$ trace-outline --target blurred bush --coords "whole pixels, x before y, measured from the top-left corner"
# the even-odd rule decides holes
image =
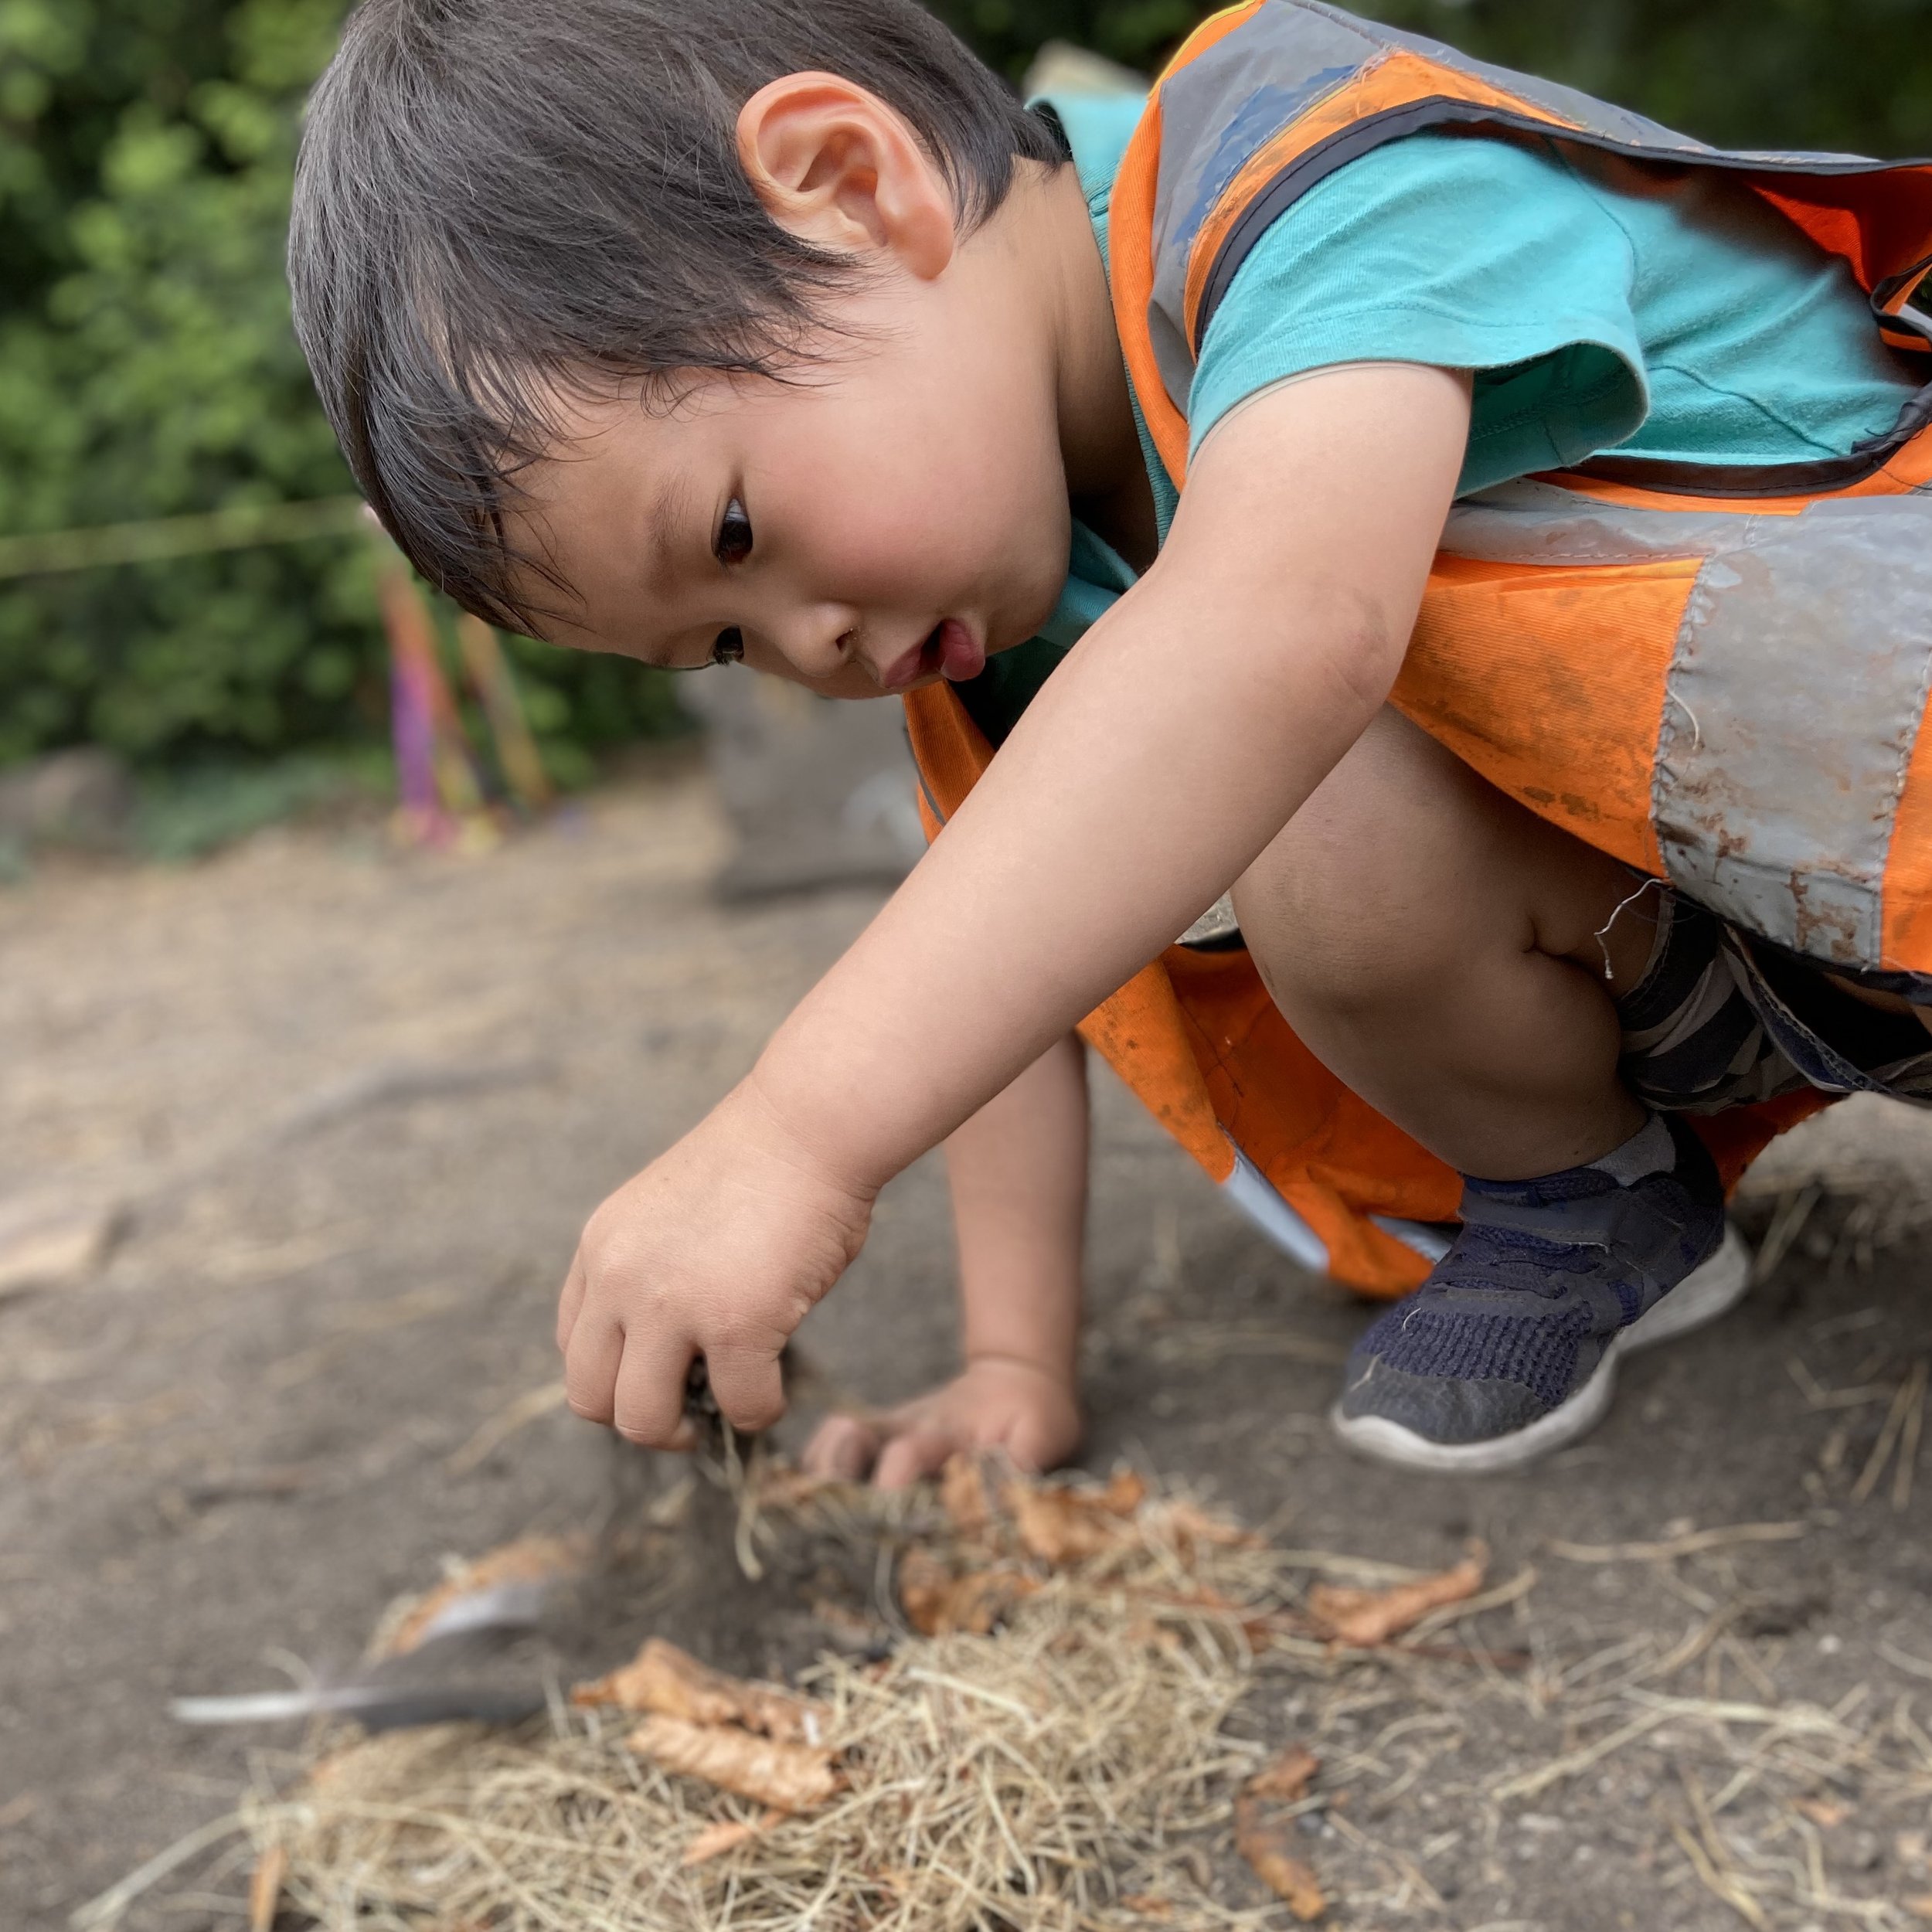
[[[334,45],[344,0],[0,0],[0,532],[13,535],[334,495],[352,489],[291,335],[281,263],[298,104]],[[59,744],[91,740],[149,764],[264,753],[380,736],[387,707],[368,545],[352,536],[0,583],[0,764]],[[580,776],[585,750],[662,728],[673,716],[663,681],[633,666],[523,646],[519,657],[533,720],[563,777]]]
[[[298,107],[332,45],[344,0],[0,0],[0,533],[30,532],[332,495],[349,488],[290,335],[281,261]],[[0,583],[0,764],[49,747],[91,740],[152,764],[374,740],[386,709],[369,560],[356,541],[320,538],[297,545]],[[1932,151],[1932,0],[1369,0],[1363,10],[1453,40],[1487,56],[1550,73],[1723,142]],[[1063,38],[1150,70],[1206,10],[1185,0],[933,0],[990,60],[1016,80],[1043,41]],[[664,728],[672,716],[665,682],[629,664],[517,647],[537,730],[566,780],[602,745]]]

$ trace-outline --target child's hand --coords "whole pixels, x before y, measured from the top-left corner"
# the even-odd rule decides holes
[[[1083,1424],[1073,1386],[1055,1372],[1014,1357],[976,1359],[955,1379],[880,1415],[867,1418],[835,1414],[820,1426],[804,1452],[804,1465],[811,1474],[872,1481],[879,1488],[899,1488],[937,1472],[954,1453],[999,1448],[1022,1470],[1034,1473],[1051,1468],[1070,1458],[1079,1445]]]
[[[679,1142],[607,1199],[589,1221],[561,1294],[557,1332],[571,1410],[647,1447],[687,1448],[693,1445],[682,1413],[688,1367],[701,1354],[718,1404],[733,1427],[746,1431],[770,1427],[785,1408],[778,1355],[793,1330],[855,1258],[866,1236],[871,1197],[842,1183],[781,1129],[741,1086]]]

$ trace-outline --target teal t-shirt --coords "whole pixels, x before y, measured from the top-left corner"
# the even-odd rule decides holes
[[[1547,141],[1420,133],[1376,148],[1316,185],[1272,223],[1237,272],[1202,341],[1187,410],[1192,451],[1234,405],[1280,379],[1344,361],[1420,362],[1475,371],[1462,494],[1604,453],[1715,464],[1770,464],[1837,457],[1890,429],[1917,384],[1903,355],[1884,345],[1852,272],[1736,179],[1706,168],[1663,169],[1561,150]]]
[[[1747,466],[1839,456],[1892,427],[1920,379],[1905,357],[1885,347],[1852,274],[1741,184],[1711,170],[1645,168],[1607,156],[1577,160],[1543,140],[1423,133],[1389,142],[1336,171],[1272,222],[1236,273],[1205,335],[1189,400],[1190,454],[1233,407],[1281,379],[1338,363],[1383,359],[1473,370],[1471,428],[1459,495],[1604,453]],[[996,743],[1073,641],[1134,580],[1131,569],[1091,532],[1077,525],[1067,588],[1039,639],[999,655],[960,696]],[[1054,97],[1104,253],[1111,187],[1143,104],[1126,96]],[[1178,498],[1142,425],[1142,442],[1164,536]]]

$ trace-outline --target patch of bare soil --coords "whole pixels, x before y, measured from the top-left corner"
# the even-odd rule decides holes
[[[721,908],[708,890],[725,838],[701,776],[675,760],[485,859],[396,854],[372,826],[274,832],[192,871],[53,870],[0,896],[0,1235],[41,1255],[0,1291],[0,1927],[48,1929],[184,1836],[291,1787],[306,1749],[301,1724],[191,1729],[169,1714],[175,1697],[270,1689],[351,1671],[393,1600],[435,1583],[440,1565],[531,1535],[631,1545],[536,1639],[487,1660],[493,1682],[563,1682],[616,1666],[655,1631],[726,1670],[781,1677],[903,1615],[896,1581],[848,1536],[789,1542],[753,1585],[739,1571],[730,1510],[682,1519],[669,1476],[562,1413],[550,1332],[553,1291],[584,1214],[745,1070],[768,1030],[876,906],[866,891]],[[1321,1760],[1313,1790],[1248,1825],[1316,1881],[1332,1924],[1467,1928],[1907,1927],[1932,1919],[1932,1468],[1923,1440],[1932,1316],[1926,1135],[1903,1110],[1844,1108],[1777,1150],[1740,1209],[1770,1264],[1756,1294],[1719,1327],[1628,1366],[1613,1417],[1592,1440],[1532,1474],[1458,1484],[1400,1475],[1345,1458],[1322,1420],[1361,1307],[1281,1261],[1114,1087],[1100,1082],[1089,1383],[1094,1468],[1126,1462],[1206,1494],[1340,1588],[1449,1571],[1474,1539],[1488,1546],[1487,1579],[1432,1655],[1317,1642],[1259,1653],[1226,1731],[1244,1762],[1297,1746]],[[950,1239],[934,1162],[889,1189],[866,1256],[804,1334],[821,1386],[883,1400],[945,1371],[953,1355]],[[141,1893],[121,1923],[182,1932],[246,1925],[250,1852],[230,1833]],[[1235,1784],[1215,1787],[1199,1881],[1221,1910],[1292,1913],[1233,1852]]]

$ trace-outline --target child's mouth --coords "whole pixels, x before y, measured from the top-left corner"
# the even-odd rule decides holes
[[[965,624],[950,617],[937,624],[916,650],[907,653],[893,666],[883,681],[887,690],[902,690],[936,674],[952,682],[964,682],[978,675],[985,666],[986,651]]]
[[[985,651],[966,626],[957,620],[947,619],[935,628],[922,648],[922,670],[926,668],[926,661],[947,681],[959,683],[978,676],[985,666]]]

